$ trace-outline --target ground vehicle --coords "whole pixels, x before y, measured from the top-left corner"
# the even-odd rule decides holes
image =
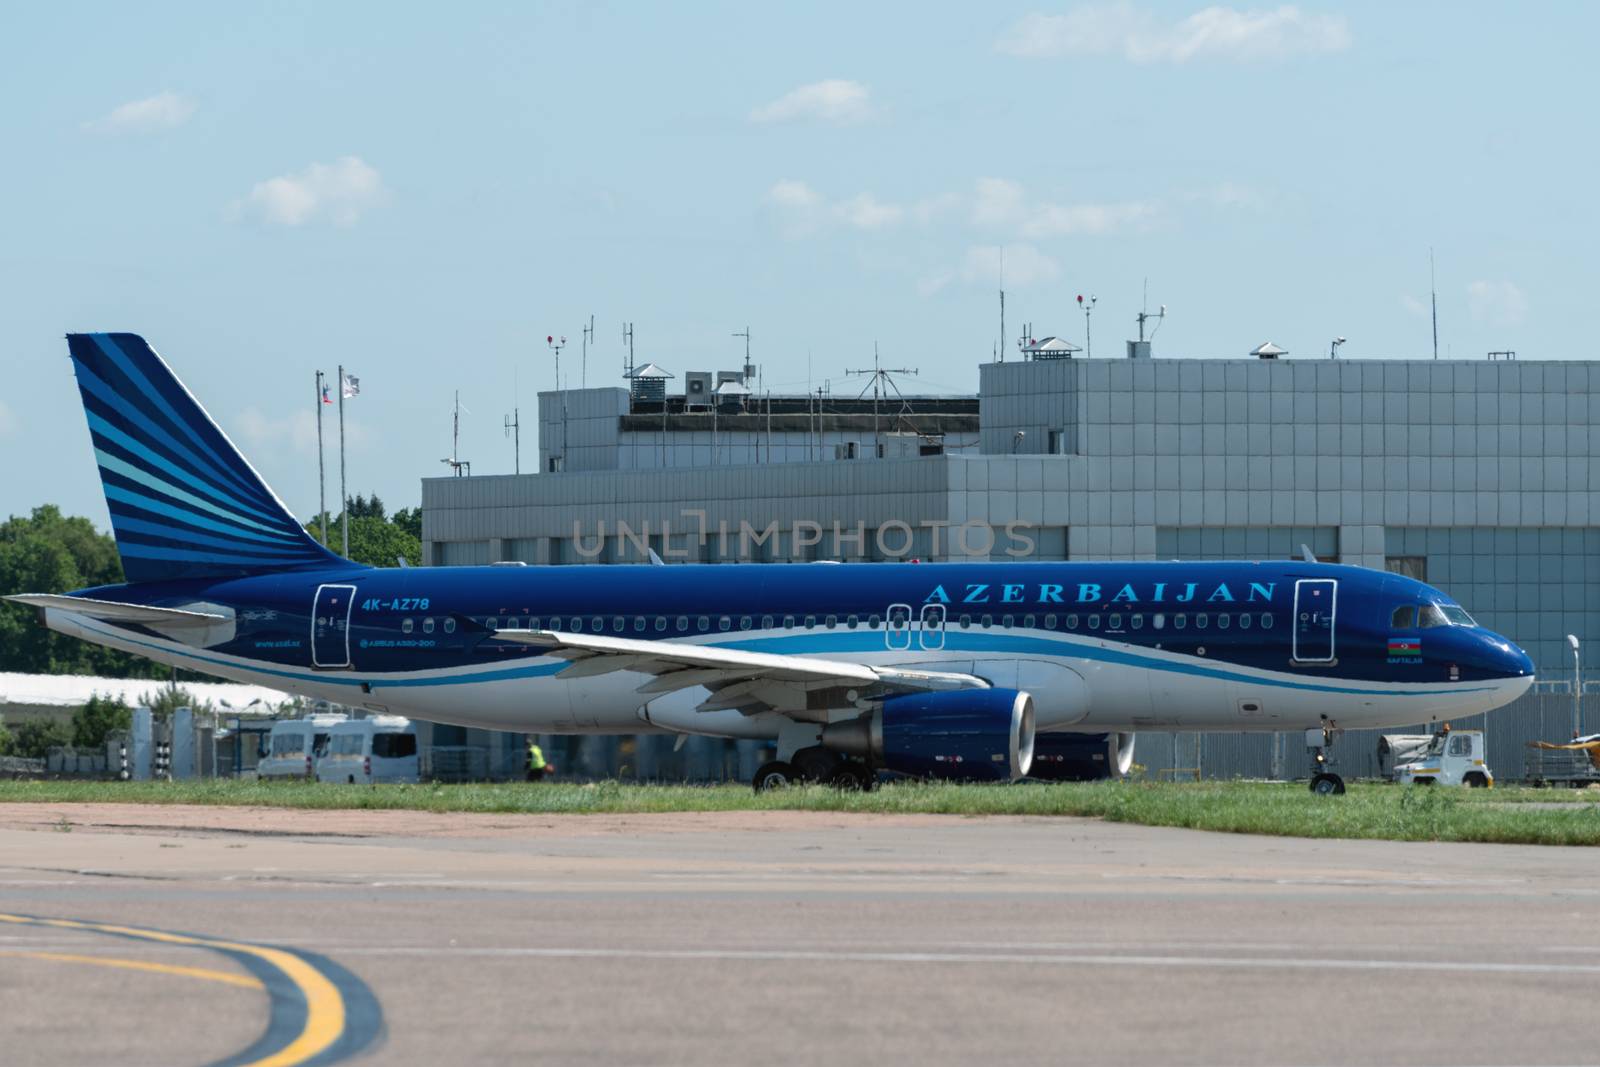
[[[417,738],[414,725],[407,718],[396,716],[376,716],[337,723],[331,730],[327,750],[316,762],[315,776],[317,781],[353,784],[369,784],[377,782],[415,782],[420,779]]]
[[[1555,743],[1535,741],[1529,742],[1525,762],[1525,780],[1536,786],[1564,784],[1576,787],[1586,787],[1600,783],[1600,734],[1573,738],[1570,742]]]
[[[1411,762],[1396,765],[1397,780],[1403,784],[1429,785],[1436,784],[1487,788],[1493,786],[1493,777],[1486,763],[1486,748],[1484,734],[1479,730],[1444,730],[1437,733],[1425,752]]]
[[[263,779],[311,778],[314,772],[315,762],[326,750],[330,730],[336,725],[347,721],[347,716],[334,714],[319,714],[300,719],[281,720],[273,724],[266,742],[266,750],[256,767],[257,777]]]

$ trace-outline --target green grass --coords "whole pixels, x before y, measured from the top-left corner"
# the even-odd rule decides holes
[[[225,780],[196,782],[0,781],[0,802],[97,802],[264,806],[303,809],[401,809],[440,812],[571,814],[800,810],[893,814],[1083,816],[1131,823],[1226,832],[1308,837],[1578,845],[1600,845],[1600,805],[1579,802],[1585,795],[1577,791],[1496,789],[1489,791],[1354,784],[1344,797],[1313,797],[1304,786],[1240,782],[1187,784],[1127,783],[959,785],[894,782],[870,794],[842,793],[816,785],[757,796],[746,786],[635,785],[618,783],[353,786],[299,783],[265,783]],[[1523,800],[1576,801],[1554,809],[1522,805]]]

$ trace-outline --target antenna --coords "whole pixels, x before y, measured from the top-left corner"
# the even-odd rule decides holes
[[[441,461],[451,467],[455,477],[470,476],[471,470],[471,462],[458,459],[459,431],[460,414],[463,409],[459,399],[459,389],[454,394],[452,429],[452,447],[450,457]]]
[[[1430,245],[1430,286],[1433,344],[1433,358],[1437,361],[1439,348],[1438,342],[1437,303],[1436,282],[1434,264],[1434,250]]]
[[[745,342],[745,354],[743,370],[744,383],[748,388],[755,376],[755,370],[750,357],[750,345],[751,335],[748,325],[741,331],[737,331],[732,334],[733,337],[742,337]]]
[[[1017,338],[1017,346],[1020,351],[1026,351],[1028,347],[1034,343],[1033,332],[1033,327],[1031,323],[1025,323],[1022,328],[1022,335]]]
[[[1141,310],[1136,317],[1139,334],[1138,340],[1143,343],[1146,339],[1145,334],[1145,324],[1152,319],[1157,320],[1155,326],[1151,332],[1150,341],[1154,337],[1164,319],[1166,312],[1166,305],[1160,305],[1160,309],[1157,314],[1152,315],[1147,312],[1148,296],[1148,280],[1145,279],[1144,294],[1141,306]]]
[[[881,368],[878,343],[874,341],[874,367],[869,369],[845,370],[846,377],[865,376],[870,379],[857,398],[864,397],[868,387],[873,390],[874,440],[875,450],[881,454],[881,432],[879,426],[879,404],[880,396],[886,393],[887,389],[892,389],[904,400],[903,396],[891,375],[898,374],[918,375],[919,371],[913,368]]]
[[[514,473],[520,475],[520,428],[519,409],[515,408],[512,413],[504,417],[504,427],[506,435],[514,438],[514,450],[515,460]]]
[[[634,350],[633,345],[634,331],[632,322],[624,322],[622,328],[623,342],[627,347],[627,354],[625,362],[625,378],[632,379],[634,368]]]
[[[1090,316],[1094,306],[1097,302],[1097,296],[1090,295],[1086,301],[1084,296],[1080,294],[1077,297],[1077,302],[1084,312],[1086,321],[1086,337],[1085,354],[1086,358],[1092,358],[1092,335],[1090,329]]]
[[[1005,313],[1004,264],[1004,249],[1002,245],[999,255],[999,305],[1000,325],[999,344],[997,348],[998,356],[998,361],[1004,361],[1004,346],[1006,338]]]
[[[591,313],[589,323],[582,329],[582,348],[581,361],[580,388],[586,388],[586,363],[587,347],[593,343],[595,330],[594,325],[594,317]]]

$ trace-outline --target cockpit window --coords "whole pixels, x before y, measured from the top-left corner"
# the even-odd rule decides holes
[[[1398,607],[1394,610],[1391,622],[1391,628],[1399,630],[1411,629],[1415,624],[1415,605],[1406,604]]]
[[[1477,626],[1475,620],[1462,608],[1458,605],[1450,604],[1441,604],[1439,608],[1451,624],[1459,626]]]
[[[1448,625],[1447,619],[1438,605],[1429,603],[1419,606],[1417,628],[1430,628]]]

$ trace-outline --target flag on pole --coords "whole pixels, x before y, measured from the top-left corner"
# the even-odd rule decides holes
[[[323,405],[332,405],[334,402],[331,396],[331,386],[324,384],[321,387],[321,400]]]
[[[359,383],[359,378],[346,372],[342,377],[342,398],[348,399],[358,396],[360,392]]]

